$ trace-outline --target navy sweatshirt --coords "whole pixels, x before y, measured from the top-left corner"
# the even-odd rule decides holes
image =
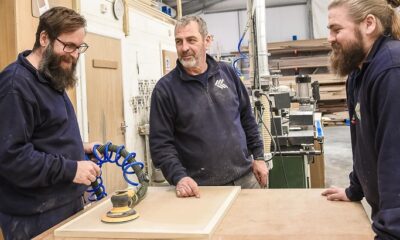
[[[255,159],[263,156],[263,145],[252,110],[248,94],[243,84],[230,66],[224,63],[218,63],[211,57],[207,55],[208,73],[208,80],[204,83],[185,72],[181,64],[177,60],[177,67],[168,74],[159,80],[154,89],[151,100],[150,125],[150,146],[152,159],[156,167],[160,167],[169,184],[176,185],[181,178],[188,176],[192,178],[200,185],[224,185],[240,177],[252,170],[252,153]]]
[[[77,160],[84,159],[84,150],[73,106],[65,92],[59,92],[51,88],[48,81],[42,76],[37,71],[25,58],[31,51],[27,51],[19,54],[17,61],[5,68],[0,74],[0,114],[1,118],[0,133],[0,212],[12,215],[28,215],[39,214],[59,207],[68,204],[82,196],[86,188],[85,186],[72,183],[77,167]]]
[[[364,196],[372,208],[373,229],[377,235],[377,239],[400,239],[400,109],[400,41],[394,40],[387,37],[380,37],[374,44],[372,49],[361,69],[350,73],[347,84],[347,93],[349,113],[352,120],[351,135],[353,154],[353,171],[350,175],[350,186],[345,190],[349,199],[355,201],[361,200]]]

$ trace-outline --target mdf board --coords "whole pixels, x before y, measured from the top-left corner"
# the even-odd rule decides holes
[[[129,222],[114,224],[104,223],[100,221],[101,216],[105,214],[112,206],[110,200],[105,201],[96,207],[55,230],[54,235],[56,239],[112,239],[183,239],[209,239],[217,226],[236,198],[240,191],[240,187],[230,186],[222,186],[218,187],[200,187],[201,198],[180,198],[176,197],[174,187],[149,187],[146,198],[134,208],[140,214],[139,218]]]
[[[358,240],[374,239],[374,234],[371,228],[370,222],[360,202],[350,202],[328,201],[321,193],[324,189],[269,189],[265,190],[242,190],[239,196],[233,204],[214,234],[212,239],[217,240],[237,240],[241,239],[262,240]]]
[[[124,121],[123,112],[122,70],[121,67],[121,45],[120,40],[102,36],[91,33],[87,33],[85,40],[90,47],[85,54],[86,81],[87,89],[87,106],[89,134],[89,141],[99,141],[104,144],[107,142],[111,142],[116,145],[124,145],[124,135],[121,129],[121,125]],[[108,163],[103,165],[102,170],[102,175],[105,182],[106,192],[111,193],[117,190],[126,188],[127,184],[123,178],[123,174],[122,169],[115,164]]]
[[[163,66],[163,75],[167,74],[168,73],[173,69],[176,67],[177,53],[172,51],[164,50],[162,50]]]

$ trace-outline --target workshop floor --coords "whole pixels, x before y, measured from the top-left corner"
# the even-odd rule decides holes
[[[348,126],[335,126],[331,127],[324,127],[325,142],[324,146],[325,168],[325,186],[328,187],[332,186],[343,187],[347,187],[349,183],[349,179],[348,176],[352,169],[352,158],[350,134],[350,130]]]
[[[329,127],[324,127],[324,134],[325,138],[324,147],[325,171],[325,186],[328,187],[332,186],[343,187],[347,187],[349,183],[348,175],[352,170],[352,155],[350,135],[350,130],[348,126],[333,126]],[[370,215],[370,207],[364,199],[362,203],[369,217]]]

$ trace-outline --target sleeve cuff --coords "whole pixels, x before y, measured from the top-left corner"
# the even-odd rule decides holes
[[[172,185],[176,186],[177,184],[182,178],[187,177],[187,174],[184,172],[178,172],[180,173],[176,173],[172,178]]]
[[[65,159],[65,166],[64,179],[67,181],[72,182],[76,174],[77,170],[77,161],[69,160]]]
[[[253,150],[253,159],[256,160],[264,160],[264,152],[262,148],[258,148],[258,149]]]
[[[350,186],[351,187],[346,188],[345,191],[347,198],[352,201],[361,201],[363,198],[364,197],[363,194],[356,191]]]

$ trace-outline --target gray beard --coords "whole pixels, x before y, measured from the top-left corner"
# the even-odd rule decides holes
[[[179,59],[179,61],[185,69],[186,68],[192,68],[197,66],[197,60],[195,58],[191,58],[193,59],[189,61],[185,61],[181,59]]]

